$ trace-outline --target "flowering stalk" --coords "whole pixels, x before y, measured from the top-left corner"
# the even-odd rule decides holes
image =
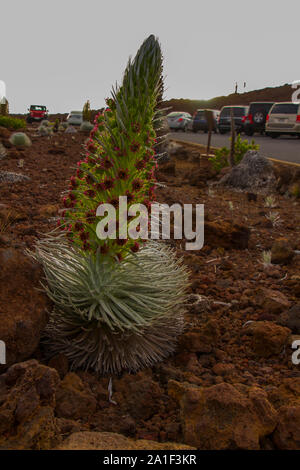
[[[105,100],[108,106],[102,114],[96,116],[94,129],[90,132],[90,138],[86,145],[86,157],[78,163],[77,174],[71,177],[68,194],[63,199],[65,210],[60,225],[67,233],[69,240],[83,250],[95,255],[99,252],[104,256],[110,256],[122,259],[128,251],[138,251],[141,240],[119,240],[119,231],[127,233],[127,225],[131,220],[124,222],[126,227],[117,227],[116,239],[99,240],[95,230],[100,218],[96,216],[97,207],[102,203],[110,203],[115,207],[117,220],[119,219],[119,196],[127,196],[128,205],[139,203],[149,207],[154,196],[155,181],[154,172],[156,163],[154,158],[155,132],[153,126],[156,105],[162,84],[161,78],[162,62],[160,46],[154,36],[150,36],[142,45],[133,61],[128,63],[121,86],[112,92],[112,97]]]

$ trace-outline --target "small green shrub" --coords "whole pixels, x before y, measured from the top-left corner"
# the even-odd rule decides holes
[[[24,129],[26,128],[26,124],[25,120],[11,117],[7,116],[0,116],[0,126],[5,127],[9,129],[13,129],[15,130],[20,129]]]
[[[244,140],[243,141],[239,133],[235,142],[234,153],[234,161],[236,166],[240,162],[248,150],[258,150],[260,146],[255,143],[253,139],[250,144],[247,139]],[[223,148],[217,149],[215,153],[215,157],[208,158],[211,163],[214,169],[219,172],[223,168],[229,166],[228,158],[230,153],[230,149],[225,146]]]
[[[92,130],[94,126],[89,122],[87,121],[83,121],[80,127],[80,131],[87,133],[90,133]]]
[[[11,135],[10,139],[10,143],[16,147],[27,147],[31,146],[31,142],[30,138],[24,133],[20,132],[19,133],[15,133]]]

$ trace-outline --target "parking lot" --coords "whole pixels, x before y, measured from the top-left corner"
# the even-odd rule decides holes
[[[262,155],[284,161],[300,164],[300,141],[297,137],[283,136],[275,139],[262,135],[256,134],[252,137],[248,137],[242,134],[242,138],[250,141],[254,139],[256,144],[259,144],[260,148],[260,152]],[[190,132],[174,132],[170,134],[170,138],[186,141],[194,142],[206,145],[207,141],[207,134],[200,132],[196,133]],[[229,133],[223,135],[219,134],[212,134],[211,146],[220,147],[225,146],[229,147],[230,143],[229,141],[230,135]]]

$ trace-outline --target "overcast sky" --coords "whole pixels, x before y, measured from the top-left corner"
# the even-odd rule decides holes
[[[280,3],[273,0],[222,0],[216,1],[186,0],[27,0],[11,0],[0,3],[0,79],[5,81],[11,112],[25,112],[30,104],[45,104],[51,112],[67,112],[72,109],[81,109],[85,100],[90,99],[92,108],[102,107],[113,83],[121,80],[129,55],[134,55],[143,40],[151,33],[159,37],[163,49],[166,80],[166,98],[208,99],[212,97],[231,93],[237,80],[240,91],[245,80],[248,90],[289,83],[300,78],[299,55],[300,0],[286,0]]]

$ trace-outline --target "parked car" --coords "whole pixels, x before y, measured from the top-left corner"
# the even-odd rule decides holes
[[[198,109],[194,114],[192,128],[193,132],[197,132],[200,130],[205,131],[203,132],[208,132],[208,125],[205,113],[205,109]],[[214,121],[213,130],[215,133],[217,130],[217,124],[220,113],[220,111],[218,110],[207,110],[212,112],[213,114]]]
[[[68,124],[77,126],[76,125],[80,126],[82,124],[83,120],[83,115],[82,111],[71,111],[67,117],[67,120]]]
[[[300,138],[300,105],[292,102],[282,102],[280,103],[274,103],[270,110],[266,120],[266,134],[273,138],[278,138],[281,134],[296,135]]]
[[[233,111],[235,126],[236,131],[240,133],[243,132],[245,120],[248,113],[248,106],[224,106],[220,112],[218,123],[218,129],[220,134],[224,134],[229,131],[230,131],[231,127],[231,108]]]
[[[192,116],[189,113],[185,112],[172,112],[167,115],[167,117],[168,125],[171,131],[172,130],[178,131],[179,130],[186,131],[188,127],[192,120]]]
[[[31,105],[29,109],[28,107],[28,114],[26,119],[28,123],[31,123],[35,121],[41,121],[48,118],[48,111],[46,106],[42,105]]]
[[[272,106],[273,106],[274,102],[252,102],[249,107],[248,114],[245,119],[244,130],[246,135],[251,136],[256,132],[264,133],[265,129],[266,120],[268,113]]]

